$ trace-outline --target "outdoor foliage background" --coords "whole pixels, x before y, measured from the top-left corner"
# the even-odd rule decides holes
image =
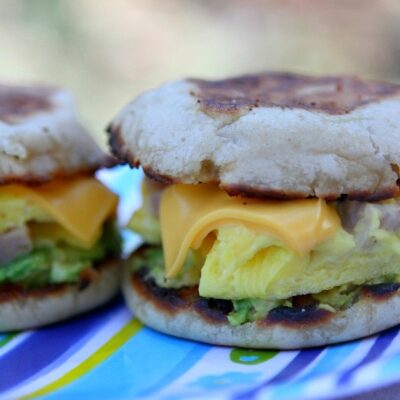
[[[24,83],[28,82],[45,83],[66,87],[76,94],[83,119],[100,142],[105,142],[104,128],[117,111],[135,95],[166,80],[187,76],[216,77],[268,69],[324,74],[347,73],[400,82],[400,1],[393,0],[192,0],[1,0],[0,5],[0,79],[5,82]]]

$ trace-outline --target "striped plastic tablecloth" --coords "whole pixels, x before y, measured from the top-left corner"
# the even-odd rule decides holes
[[[144,327],[128,312],[120,298],[107,306],[83,317],[35,331],[0,336],[0,397],[6,399],[22,398],[71,399],[91,398],[108,399],[156,398],[169,400],[198,398],[225,399],[313,399],[330,398],[372,389],[394,381],[400,378],[400,339],[397,328],[387,331],[378,336],[342,345],[299,351],[252,351],[211,346],[166,336]]]
[[[166,336],[144,327],[128,311],[120,298],[103,308],[75,319],[39,330],[0,335],[0,399],[24,398],[67,399],[93,398],[98,399],[206,399],[313,399],[334,398],[351,395],[378,388],[400,380],[400,337],[397,327],[370,338],[341,345],[298,351],[253,351],[211,346]],[[120,216],[123,220],[138,203],[136,192],[139,184],[140,176],[124,168],[102,174],[101,179],[122,195]]]

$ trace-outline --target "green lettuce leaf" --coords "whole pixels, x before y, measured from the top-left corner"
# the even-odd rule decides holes
[[[79,282],[81,272],[86,269],[93,267],[94,263],[103,259],[109,255],[119,255],[121,247],[121,238],[117,229],[113,224],[109,223],[104,225],[104,230],[102,236],[96,244],[91,249],[85,249],[76,247],[66,244],[61,244],[49,241],[44,245],[34,248],[31,252],[19,256],[10,262],[0,265],[0,283],[17,283],[29,287],[39,287],[51,284],[64,283],[74,283]]]

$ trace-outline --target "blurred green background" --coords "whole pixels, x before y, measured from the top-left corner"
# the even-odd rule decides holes
[[[74,92],[78,100],[81,117],[101,143],[105,141],[104,127],[119,109],[135,95],[166,80],[187,76],[215,77],[269,69],[324,74],[347,73],[400,82],[400,0],[206,0],[1,0],[0,5],[0,47],[1,51],[0,76],[2,81],[21,83],[49,83],[65,87]]]

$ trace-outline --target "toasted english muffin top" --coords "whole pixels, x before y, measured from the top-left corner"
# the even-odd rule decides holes
[[[38,182],[79,173],[92,172],[107,162],[107,157],[78,120],[71,95],[67,91],[45,86],[34,86],[26,87],[18,86],[0,85],[0,183],[19,182]]]
[[[393,197],[398,191],[398,166],[400,162],[400,85],[366,80],[350,76],[316,77],[285,73],[268,72],[216,81],[186,79],[167,83],[136,98],[119,113],[109,126],[110,142],[116,156],[134,166],[141,165],[148,176],[165,183],[217,183],[230,194],[266,198],[286,198],[319,197],[331,200],[344,196],[352,199],[375,200]]]

